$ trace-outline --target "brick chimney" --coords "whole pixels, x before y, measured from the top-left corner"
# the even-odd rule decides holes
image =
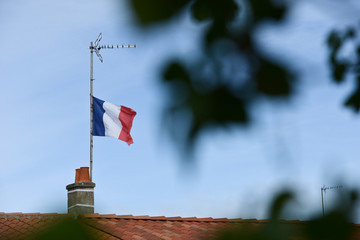
[[[94,213],[94,191],[95,183],[91,182],[89,175],[89,167],[81,167],[80,169],[76,169],[75,182],[66,186],[66,188],[68,191],[68,213],[81,214]]]

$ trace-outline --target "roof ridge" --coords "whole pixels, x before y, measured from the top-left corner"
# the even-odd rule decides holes
[[[206,217],[202,218],[194,217],[185,217],[175,216],[171,217],[161,216],[153,216],[143,215],[139,216],[127,215],[105,214],[93,213],[95,214],[83,214],[79,216],[90,219],[93,218],[124,219],[143,220],[166,221],[188,221],[195,222],[193,221],[200,222],[224,222],[235,223],[239,222],[244,223],[267,223],[271,221],[271,219],[258,219],[254,218],[250,219],[236,218],[218,218]],[[280,219],[279,222],[282,223],[305,223],[310,221],[305,220],[301,220],[293,219],[292,220]]]
[[[75,217],[75,215],[73,214],[65,213],[67,214],[59,213],[38,213],[40,212],[34,213],[26,213],[18,212],[8,213],[0,212],[0,218],[4,218],[7,219],[12,217],[18,219],[21,217],[28,218],[34,217],[39,218],[45,218],[64,217]]]
[[[106,214],[101,214],[95,213],[93,214],[84,214],[80,215],[80,217],[89,219],[92,218],[106,218],[123,219],[144,220],[165,221],[187,221],[208,222],[226,222],[239,221],[243,221],[243,219],[239,218],[238,219],[218,218],[206,217],[208,218],[187,217],[173,216],[175,217],[157,216],[150,216],[146,215],[140,216],[126,215]]]
[[[232,218],[234,219],[226,218],[218,218],[206,217],[202,218],[194,217],[185,217],[175,216],[171,217],[161,216],[154,216],[142,215],[138,216],[128,215],[106,214],[92,213],[94,214],[82,214],[78,216],[78,217],[88,219],[96,218],[119,219],[145,220],[158,221],[172,221],[195,222],[219,222],[238,223],[242,222],[243,223],[266,223],[272,221],[268,219],[252,219]],[[12,217],[18,219],[22,217],[26,218],[30,218],[34,217],[39,218],[63,218],[70,217],[75,218],[77,217],[75,214],[67,213],[38,213],[40,212],[32,213],[28,213],[16,212],[8,213],[0,212],[0,218],[3,218],[7,219]],[[279,222],[284,223],[305,223],[309,221],[303,220],[290,220],[280,219]]]
[[[142,215],[138,216],[128,215],[106,214],[93,213],[91,214],[85,214],[77,215],[81,218],[85,218],[89,219],[93,218],[122,219],[144,220],[161,221],[170,221],[203,222],[260,222],[268,220],[247,219],[237,218],[233,219],[225,218],[219,218],[205,217],[201,218],[195,217],[185,217],[175,216],[171,217],[161,216],[154,216]],[[0,218],[8,218],[13,217],[17,219],[21,217],[29,218],[34,217],[40,218],[47,217],[45,218],[64,217],[76,217],[76,215],[68,213],[26,213],[18,212],[8,213],[0,212]]]

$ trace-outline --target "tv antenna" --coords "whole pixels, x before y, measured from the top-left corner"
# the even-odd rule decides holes
[[[324,194],[326,194],[326,190],[337,189],[343,188],[343,186],[339,185],[340,186],[327,187],[324,185],[321,189],[322,206],[322,213],[324,217],[325,213],[325,207],[324,198]]]
[[[102,37],[102,33],[100,33],[98,37],[95,41],[90,43],[90,48],[89,46],[90,52],[90,175],[89,173],[91,182],[92,180],[93,156],[93,79],[94,81],[93,74],[93,53],[95,52],[101,62],[103,62],[103,59],[100,53],[101,48],[102,49],[109,49],[132,48],[136,48],[136,45],[101,45],[100,47],[99,42],[101,41]]]

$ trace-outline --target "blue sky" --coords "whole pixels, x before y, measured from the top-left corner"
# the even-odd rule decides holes
[[[301,74],[297,94],[290,103],[275,103],[263,102],[256,106],[252,114],[256,117],[253,125],[246,129],[233,128],[229,131],[216,130],[202,134],[195,152],[195,164],[189,169],[183,169],[176,147],[162,128],[161,115],[166,97],[166,93],[160,83],[159,69],[168,57],[196,55],[201,28],[192,22],[188,15],[181,16],[172,25],[154,28],[152,32],[142,32],[135,28],[125,1],[106,0],[102,1],[84,0],[72,1],[18,0],[0,2],[0,51],[1,78],[0,101],[2,112],[0,122],[0,212],[66,212],[66,185],[73,182],[76,168],[89,165],[89,44],[102,32],[101,44],[137,44],[137,49],[102,50],[103,64],[94,55],[94,95],[101,99],[133,108],[138,113],[134,121],[132,133],[134,144],[128,147],[126,143],[110,138],[94,137],[94,153],[95,211],[99,213],[176,216],[266,218],[267,207],[272,195],[284,187],[296,190],[299,198],[292,210],[297,218],[306,219],[309,213],[321,211],[320,188],[324,185],[331,186],[339,183],[358,188],[360,181],[358,135],[360,128],[359,116],[342,107],[342,103],[352,86],[351,80],[339,87],[330,81],[326,61],[325,36],[332,27],[342,27],[355,22],[359,5],[353,0],[354,12],[335,3],[323,6],[324,1],[314,4],[304,0],[293,6],[286,24],[275,27],[270,23],[262,26],[257,32],[259,44],[265,51],[279,56]],[[334,193],[327,191],[327,199],[330,203]]]

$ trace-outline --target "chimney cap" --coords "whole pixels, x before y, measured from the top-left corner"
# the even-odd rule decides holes
[[[76,169],[75,182],[75,183],[80,182],[91,182],[89,175],[89,167],[81,167],[78,169]]]

